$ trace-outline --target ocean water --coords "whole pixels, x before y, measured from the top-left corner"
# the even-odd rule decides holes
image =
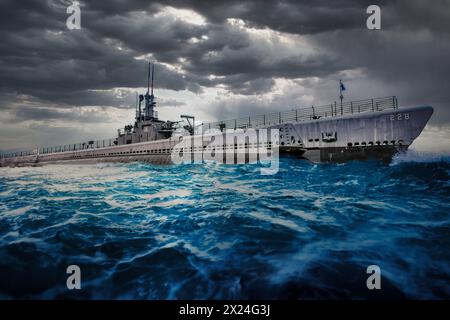
[[[143,299],[357,299],[402,298],[435,299],[450,298],[450,157],[422,155],[410,152],[396,158],[390,165],[377,162],[351,162],[344,164],[314,164],[288,157],[281,160],[279,173],[271,176],[260,175],[259,167],[254,165],[222,165],[218,164],[157,166],[139,163],[82,165],[54,165],[32,168],[0,168],[0,298]],[[73,264],[81,268],[81,290],[68,290],[66,286],[66,267]],[[381,270],[381,290],[367,290],[368,265],[378,265]]]

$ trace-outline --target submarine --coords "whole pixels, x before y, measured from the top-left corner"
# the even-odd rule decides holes
[[[156,164],[179,163],[180,157],[185,162],[201,162],[210,160],[229,163],[247,163],[253,160],[259,161],[276,151],[277,155],[292,154],[299,158],[315,162],[342,162],[357,160],[377,159],[388,162],[399,152],[406,151],[423,130],[433,113],[433,108],[427,105],[399,107],[397,97],[393,96],[352,101],[334,102],[326,105],[295,109],[214,122],[195,125],[195,117],[182,115],[183,121],[165,121],[158,118],[154,93],[154,64],[149,63],[147,78],[147,92],[137,98],[134,124],[130,124],[119,130],[116,138],[48,147],[42,147],[32,150],[4,154],[0,155],[0,167],[31,166],[50,164],[66,164],[112,162],[129,162],[138,161]]]

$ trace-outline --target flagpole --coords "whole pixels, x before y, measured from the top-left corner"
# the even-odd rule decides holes
[[[342,109],[343,101],[342,86],[342,82],[343,81],[339,80],[340,96],[341,107]]]

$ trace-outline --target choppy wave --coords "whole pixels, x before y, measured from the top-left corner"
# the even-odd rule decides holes
[[[222,165],[211,163],[200,165],[155,166],[146,164],[55,165],[32,168],[0,168],[0,298],[187,299],[242,299],[379,298],[450,298],[450,210],[449,157],[407,153],[396,158],[391,165],[374,162],[352,162],[345,164],[313,164],[292,158],[281,159],[279,174],[263,177],[255,165]],[[69,291],[66,287],[66,266],[78,264],[82,271],[82,291]],[[369,291],[366,287],[366,267],[375,264],[382,270],[382,291]]]

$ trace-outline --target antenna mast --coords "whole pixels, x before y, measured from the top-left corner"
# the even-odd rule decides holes
[[[138,104],[139,106],[138,97],[138,93],[136,92],[135,108],[136,115],[136,119],[138,119]]]
[[[153,96],[154,80],[154,64],[152,64],[152,70],[151,85],[151,95]]]
[[[147,94],[149,93],[150,81],[150,72],[151,64],[149,61],[148,72],[148,83],[147,90]],[[152,81],[153,83],[153,80]]]

